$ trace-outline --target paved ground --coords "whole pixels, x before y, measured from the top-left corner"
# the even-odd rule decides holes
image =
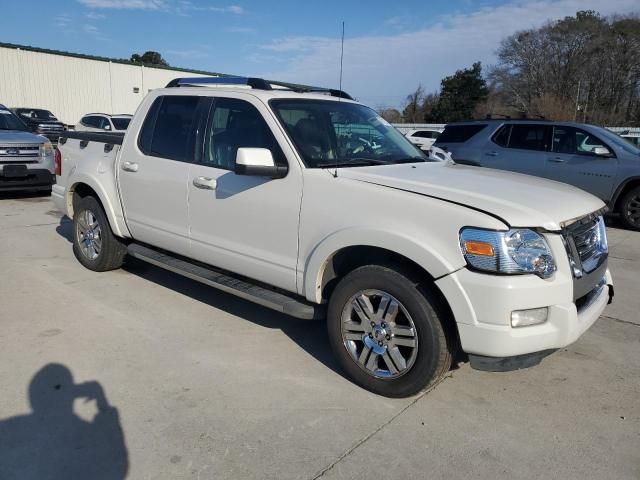
[[[466,363],[427,395],[405,400],[390,400],[367,393],[340,376],[331,357],[323,324],[297,321],[146,265],[134,264],[121,271],[99,274],[83,269],[71,255],[69,220],[59,218],[48,198],[4,198],[0,200],[0,478],[12,478],[8,470],[21,464],[21,478],[42,478],[62,467],[69,478],[129,478],[278,479],[347,478],[512,479],[551,478],[574,479],[639,479],[640,467],[640,234],[609,228],[616,301],[594,327],[574,345],[545,359],[539,367],[523,371],[497,374],[472,371]],[[17,457],[11,444],[29,445]],[[96,401],[104,411],[97,414]]]

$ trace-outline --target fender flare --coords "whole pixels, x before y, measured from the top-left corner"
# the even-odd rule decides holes
[[[123,212],[120,204],[114,205],[109,196],[99,182],[96,181],[90,176],[80,173],[73,176],[71,187],[67,188],[66,197],[67,212],[73,213],[73,194],[77,186],[81,184],[87,185],[97,194],[98,198],[102,205],[114,235],[122,238],[126,238],[131,236],[124,220]]]
[[[448,261],[431,246],[406,236],[386,231],[366,228],[348,228],[333,233],[324,239],[314,247],[307,259],[303,273],[303,283],[301,293],[310,301],[316,303],[322,303],[322,279],[328,262],[339,251],[347,247],[365,246],[386,249],[403,256],[419,265],[435,279],[454,271],[464,266],[462,256],[460,265],[454,265]]]
[[[640,181],[640,176],[634,176],[626,178],[622,183],[621,181],[620,185],[616,189],[613,196],[609,206],[612,211],[615,209],[617,203],[620,199],[622,193],[630,183]]]

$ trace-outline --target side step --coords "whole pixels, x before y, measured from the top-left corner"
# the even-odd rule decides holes
[[[128,247],[128,254],[143,261],[213,287],[263,306],[294,317],[308,320],[322,318],[324,312],[322,306],[309,303],[291,294],[283,293],[250,283],[245,279],[238,278],[229,273],[206,267],[183,260],[179,258],[133,242]]]

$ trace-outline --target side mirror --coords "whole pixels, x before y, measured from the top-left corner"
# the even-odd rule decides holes
[[[106,131],[110,131],[111,130],[111,126],[107,124],[108,125],[106,125],[102,128]]]
[[[598,146],[593,148],[592,151],[593,154],[600,157],[610,157],[612,156],[610,150],[607,148],[602,146]]]
[[[282,178],[287,175],[288,168],[284,166],[276,166],[270,149],[260,148],[247,148],[243,147],[237,149],[235,168],[235,173],[239,175],[258,176],[273,178]]]

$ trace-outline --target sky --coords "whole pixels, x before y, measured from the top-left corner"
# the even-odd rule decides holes
[[[344,21],[345,35],[342,88],[360,101],[373,107],[400,106],[408,94],[421,83],[428,92],[436,91],[442,78],[479,60],[485,67],[496,63],[495,53],[502,39],[519,30],[533,28],[585,9],[593,9],[604,15],[640,13],[639,0],[414,0],[322,1],[188,0],[0,0],[2,11],[1,42],[118,58],[128,58],[133,54],[151,50],[158,51],[173,66],[338,88],[340,79],[340,38]]]

